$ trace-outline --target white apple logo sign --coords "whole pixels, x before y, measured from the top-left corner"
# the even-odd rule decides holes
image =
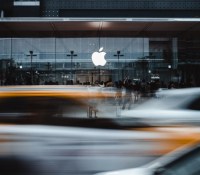
[[[95,66],[100,66],[98,65],[103,66],[106,64],[105,56],[107,54],[104,52],[102,52],[103,48],[104,47],[101,47],[98,52],[94,52],[92,55],[92,61]]]

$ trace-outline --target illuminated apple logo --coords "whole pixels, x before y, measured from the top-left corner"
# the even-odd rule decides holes
[[[103,47],[101,47],[98,52],[94,52],[92,55],[92,61],[95,66],[100,66],[98,65],[103,66],[106,64],[105,56],[107,54],[105,52],[101,52],[103,51]]]

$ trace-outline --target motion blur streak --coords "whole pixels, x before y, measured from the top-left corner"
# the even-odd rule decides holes
[[[174,148],[186,143],[187,138],[182,136],[186,133],[177,132],[178,128],[161,128],[157,130],[153,128],[145,131],[145,129],[140,131],[134,130],[129,131],[109,130],[99,129],[66,127],[27,125],[1,125],[0,129],[1,137],[0,147],[2,162],[6,156],[8,160],[9,164],[6,170],[17,162],[19,162],[22,169],[13,171],[13,175],[17,171],[21,171],[24,173],[29,174],[28,170],[32,173],[43,174],[48,173],[57,175],[58,174],[92,174],[92,173],[140,166],[154,159],[159,156],[156,152],[164,153],[167,147],[169,152],[173,147],[169,147],[168,141],[170,141]],[[200,132],[199,128],[192,131],[188,138],[194,133],[194,136]],[[6,164],[0,164],[1,169]],[[177,130],[175,136],[173,130]],[[192,136],[188,143],[192,140]],[[184,139],[184,143],[180,142]],[[28,167],[30,169],[23,170]],[[178,142],[176,139],[178,136]]]
[[[199,121],[198,100],[199,91],[183,90],[176,94],[175,91],[170,95],[172,91],[159,95],[146,102],[147,106],[141,102],[134,103],[135,106],[129,110],[121,108],[123,99],[115,99],[115,90],[106,88],[78,87],[75,86],[67,88],[63,86],[58,87],[50,86],[25,86],[21,87],[6,87],[0,88],[0,174],[7,175],[64,175],[89,175],[101,172],[138,167],[143,165],[180,147],[186,145],[195,146],[200,140],[200,129],[199,125],[191,125]],[[184,92],[189,92],[182,98]],[[162,104],[160,108],[158,109],[158,104]]]

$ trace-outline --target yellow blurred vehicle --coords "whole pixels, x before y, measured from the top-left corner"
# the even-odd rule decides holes
[[[108,93],[102,93],[98,89],[92,90],[88,88],[84,87],[68,86],[69,87],[63,86],[20,86],[16,87],[6,87],[0,88],[0,115],[1,119],[9,119],[14,118],[19,119],[25,117],[28,119],[31,119],[36,122],[36,121],[40,122],[45,119],[46,120],[57,117],[61,118],[64,117],[80,118],[95,117],[97,112],[95,108],[96,103],[99,99],[104,101],[108,96],[110,99],[111,95]]]

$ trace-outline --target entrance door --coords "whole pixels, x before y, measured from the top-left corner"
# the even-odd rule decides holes
[[[75,76],[76,81],[78,84],[89,85],[90,85],[101,82],[106,82],[110,80],[112,76],[110,70],[108,70],[102,69],[104,70],[98,69],[94,69],[92,70],[80,70],[76,71]]]

